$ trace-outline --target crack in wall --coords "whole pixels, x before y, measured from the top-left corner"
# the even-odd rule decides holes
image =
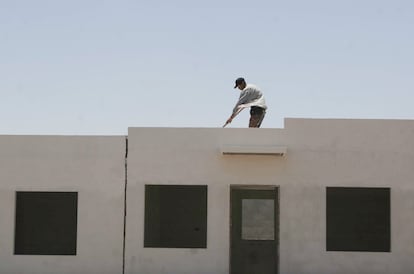
[[[124,170],[124,213],[123,242],[123,253],[122,260],[123,258],[122,265],[122,274],[126,273],[125,272],[125,268],[126,242],[126,227],[127,207],[127,183],[128,167],[127,163],[128,157],[128,138],[126,135],[125,140],[125,145]]]

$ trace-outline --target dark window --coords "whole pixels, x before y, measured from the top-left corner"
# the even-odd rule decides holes
[[[199,185],[146,185],[145,190],[145,236],[144,247],[189,248],[206,248],[207,228],[207,186]]]
[[[14,254],[37,255],[76,255],[77,233],[77,192],[16,192],[16,209],[15,232],[15,249]]]
[[[382,252],[390,252],[390,188],[359,188],[337,187],[327,187],[327,251],[359,251]]]

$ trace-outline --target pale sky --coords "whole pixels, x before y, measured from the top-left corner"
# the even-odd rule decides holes
[[[414,0],[303,0],[267,1],[219,0],[193,1],[53,0],[0,0],[0,134],[126,135],[128,127],[221,127],[230,115],[240,91],[233,89],[235,79],[241,76],[262,89],[268,106],[267,114],[262,124],[262,128],[283,128],[285,117],[319,118],[414,119]],[[244,110],[228,127],[247,127],[249,117],[248,110]]]

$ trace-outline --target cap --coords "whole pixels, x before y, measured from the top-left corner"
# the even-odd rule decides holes
[[[240,77],[235,80],[235,84],[234,88],[235,88],[239,87],[237,86],[243,83],[244,81],[245,83],[245,79],[241,77]]]

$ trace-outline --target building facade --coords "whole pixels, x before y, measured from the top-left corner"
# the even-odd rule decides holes
[[[130,128],[127,136],[0,136],[0,273],[165,273],[172,274],[261,273],[345,273],[414,273],[414,198],[414,168],[414,121],[398,120],[286,119],[284,129],[196,128]]]

